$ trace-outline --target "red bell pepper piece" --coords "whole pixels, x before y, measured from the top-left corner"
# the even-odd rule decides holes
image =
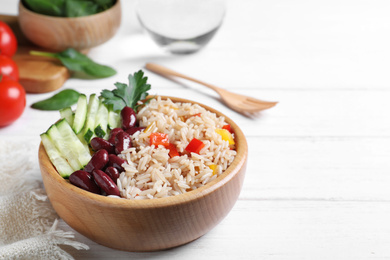
[[[169,155],[171,158],[176,156],[180,156],[177,150],[175,145],[171,143],[170,142],[167,148],[169,149]]]
[[[195,138],[193,138],[190,142],[185,149],[186,151],[190,153],[193,152],[199,154],[200,150],[206,145],[203,142]]]
[[[227,124],[223,126],[222,129],[225,129],[231,133],[232,133],[232,130],[230,124]]]
[[[168,147],[169,145],[169,139],[168,134],[160,133],[151,133],[150,138],[150,145],[155,145],[155,147],[158,147],[158,145],[163,145],[164,147]]]

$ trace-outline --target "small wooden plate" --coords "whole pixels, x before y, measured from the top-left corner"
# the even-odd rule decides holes
[[[0,15],[0,20],[5,22],[10,25],[18,40],[18,49],[15,55],[12,57],[18,66],[20,78],[20,83],[25,89],[27,93],[44,93],[53,91],[59,89],[71,75],[70,71],[57,60],[52,58],[33,56],[28,53],[32,50],[49,51],[38,47],[29,41],[28,41],[21,31],[18,22],[18,16]]]

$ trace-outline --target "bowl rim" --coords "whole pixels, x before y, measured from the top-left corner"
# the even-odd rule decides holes
[[[18,16],[20,15],[20,11],[22,8],[22,10],[30,15],[35,16],[41,19],[49,19],[66,20],[64,19],[71,21],[84,20],[90,18],[95,18],[99,19],[101,17],[97,17],[103,15],[115,9],[116,8],[120,8],[121,4],[120,5],[120,0],[116,0],[116,1],[113,6],[101,12],[90,15],[85,16],[73,17],[68,17],[52,16],[38,13],[31,10],[27,8],[23,2],[23,0],[19,0],[19,12]]]
[[[166,207],[183,204],[200,199],[221,188],[239,173],[246,163],[248,154],[248,147],[246,139],[242,131],[236,123],[231,119],[215,109],[196,101],[170,96],[159,96],[163,99],[170,99],[174,102],[190,103],[197,104],[214,113],[225,118],[225,122],[231,125],[234,130],[236,143],[236,148],[237,154],[233,161],[223,173],[215,179],[203,186],[183,194],[160,198],[141,200],[131,200],[124,198],[107,197],[90,192],[73,185],[59,175],[52,163],[51,163],[41,142],[39,148],[39,161],[46,159],[48,168],[47,170],[48,176],[63,185],[64,189],[74,192],[79,196],[81,196],[90,203],[103,205],[113,207],[129,208],[138,209],[162,207]]]

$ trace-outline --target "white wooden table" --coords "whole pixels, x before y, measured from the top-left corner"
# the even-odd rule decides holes
[[[70,79],[62,88],[73,88],[87,94],[114,87],[113,82],[126,82],[127,75],[143,68],[145,62],[155,62],[233,91],[253,96],[260,99],[280,101],[277,106],[264,112],[256,119],[250,119],[237,114],[221,104],[214,93],[200,86],[182,81],[178,84],[146,71],[154,93],[188,98],[214,107],[229,116],[239,124],[246,135],[249,145],[249,160],[244,187],[237,203],[228,216],[212,231],[190,244],[166,251],[149,253],[134,253],[118,251],[101,246],[78,234],[76,239],[89,245],[91,250],[83,251],[63,247],[77,259],[322,259],[390,259],[390,162],[390,2],[385,0],[330,0],[312,1],[304,0],[246,1],[229,0],[226,20],[217,35],[203,51],[190,56],[174,56],[164,53],[139,28],[133,14],[133,1],[125,0],[123,4],[123,23],[117,35],[107,43],[92,50],[89,55],[94,60],[114,66],[119,72],[112,78],[97,80]],[[19,139],[39,144],[39,134],[58,118],[58,113],[33,110],[28,106],[54,94],[27,95],[27,106],[21,118],[11,126],[0,129],[0,138]],[[0,13],[17,14],[17,0],[1,0]],[[62,221],[60,229],[73,230]]]

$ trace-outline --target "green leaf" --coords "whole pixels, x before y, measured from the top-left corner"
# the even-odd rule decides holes
[[[115,3],[117,1],[113,0],[94,0],[94,1],[99,7],[99,11],[103,11],[108,9],[112,7]]]
[[[131,94],[130,89],[127,84],[117,82],[117,83],[113,84],[118,88],[116,89],[115,89],[111,92],[117,97],[119,97],[124,101],[125,105],[129,106],[129,104],[128,100],[132,99],[131,98]]]
[[[23,4],[29,9],[34,12],[46,15],[54,16],[67,17],[79,17],[83,16],[92,15],[108,9],[112,7],[116,2],[116,0],[23,0]]]
[[[119,111],[123,109],[123,107],[127,106],[131,107],[136,110],[137,106],[137,102],[144,99],[148,96],[148,92],[151,88],[150,84],[147,84],[147,77],[144,77],[144,72],[141,70],[133,74],[128,75],[129,84],[127,85],[123,83],[115,83],[116,89],[112,90],[113,91],[108,90],[104,90],[101,92],[101,96],[103,99],[103,103],[109,105],[113,105],[113,111]]]
[[[95,3],[92,1],[69,0],[68,0],[66,2],[65,9],[65,13],[67,17],[78,17],[87,16],[89,15],[96,14],[98,11],[99,6]]]
[[[151,88],[150,84],[146,84],[148,79],[147,77],[143,77],[145,73],[141,70],[134,74],[134,78],[131,74],[128,78],[129,80],[129,88],[131,88],[131,92],[130,97],[131,95],[131,100],[129,100],[128,106],[134,108],[136,104],[139,100],[145,99],[148,94],[148,90],[152,89]]]
[[[101,97],[103,97],[104,101],[102,102],[108,105],[112,105],[112,109],[115,111],[119,111],[124,107],[126,106],[126,102],[119,96],[117,96],[111,91],[107,90],[103,90],[101,93]]]
[[[71,106],[77,102],[80,95],[80,93],[75,90],[71,89],[66,89],[61,91],[49,98],[35,103],[31,105],[32,108],[42,110],[59,110],[63,108]]]
[[[65,6],[65,0],[23,0],[23,4],[29,9],[34,12],[46,15],[62,17],[65,16],[64,8]]]
[[[90,76],[97,78],[103,78],[112,76],[116,74],[116,71],[112,68],[108,66],[99,64],[95,62],[89,58],[85,55],[72,48],[69,48],[61,52],[54,53],[35,51],[30,52],[31,55],[42,56],[47,56],[56,58],[60,60],[64,66],[68,68],[69,70],[74,71],[82,72]]]
[[[102,7],[107,6],[105,7],[109,7],[113,5],[115,5],[113,4],[117,1],[113,0],[94,0],[95,3]]]
[[[116,70],[108,66],[95,63],[89,63],[87,66],[83,67],[85,73],[91,76],[93,76],[99,78],[103,78],[112,76],[116,74]]]

